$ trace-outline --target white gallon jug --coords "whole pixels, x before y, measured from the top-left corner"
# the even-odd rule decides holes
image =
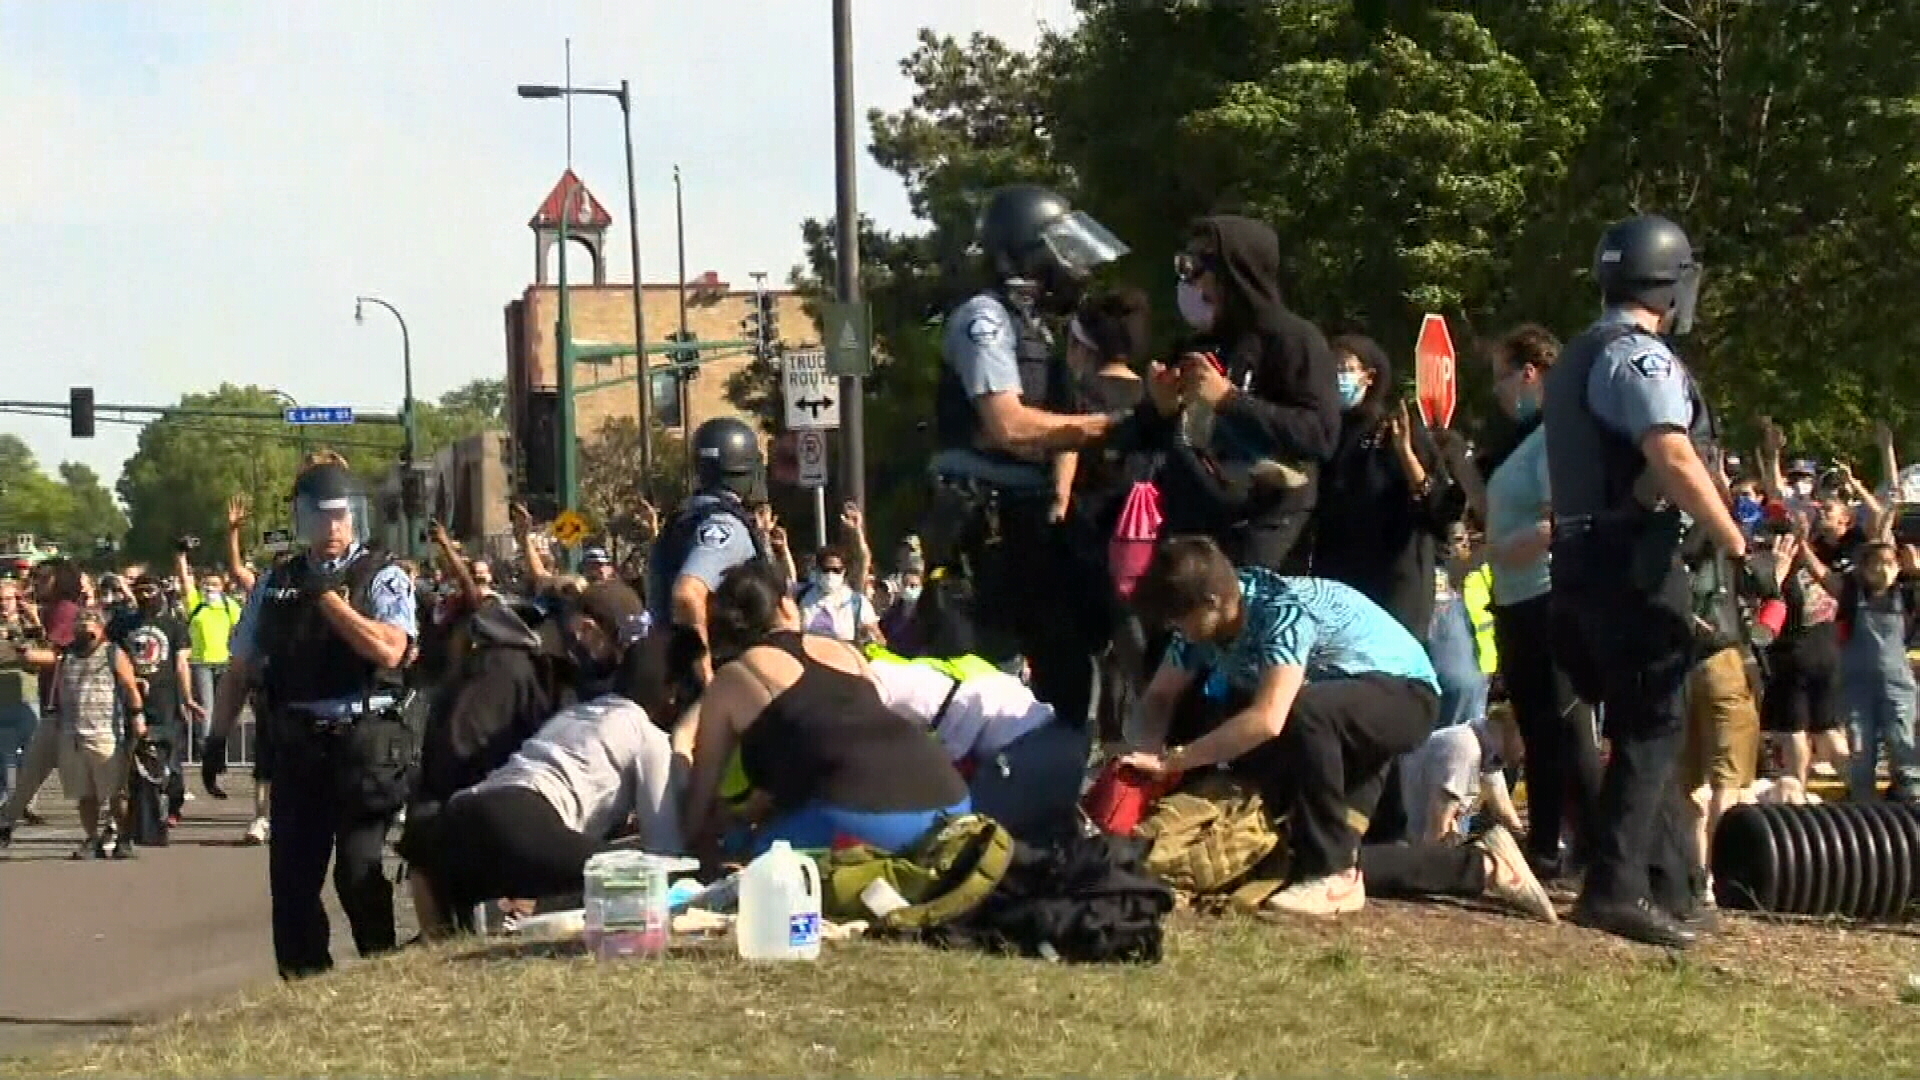
[[[739,955],[748,960],[813,959],[819,955],[821,936],[821,888],[817,864],[811,859],[796,852],[784,841],[776,841],[768,851],[752,861],[741,874],[736,932]]]
[[[590,952],[600,959],[658,955],[666,951],[671,929],[669,874],[698,868],[696,860],[648,854],[627,849],[598,853],[589,859],[585,868],[583,936]]]

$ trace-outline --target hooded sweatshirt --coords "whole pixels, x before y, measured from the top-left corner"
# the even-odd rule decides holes
[[[1321,475],[1321,501],[1316,513],[1312,573],[1353,586],[1387,610],[1421,641],[1427,640],[1435,599],[1435,575],[1439,541],[1448,525],[1464,512],[1464,499],[1415,413],[1414,449],[1431,481],[1425,495],[1416,498],[1388,433],[1383,408],[1363,405],[1344,413],[1338,448]],[[1393,386],[1392,362],[1376,344],[1366,340],[1357,346],[1368,354],[1358,358],[1375,371],[1376,385]]]
[[[550,646],[509,603],[493,600],[467,619],[468,651],[455,661],[451,676],[435,700],[423,732],[419,780],[414,798],[420,803],[440,803],[500,767],[560,706],[553,698],[546,670]]]
[[[1310,511],[1316,503],[1316,484],[1247,493],[1222,490],[1215,462],[1273,460],[1296,463],[1310,475],[1334,454],[1341,421],[1335,364],[1326,339],[1318,328],[1286,307],[1279,286],[1279,242],[1271,227],[1249,218],[1227,215],[1201,219],[1194,232],[1210,241],[1221,261],[1222,301],[1209,330],[1186,345],[1186,351],[1212,352],[1220,358],[1236,391],[1220,404],[1207,447],[1182,447],[1175,424],[1157,420],[1150,405],[1142,407],[1147,439],[1171,451],[1159,477],[1165,517],[1163,534],[1187,531],[1216,533],[1242,523],[1268,523]]]

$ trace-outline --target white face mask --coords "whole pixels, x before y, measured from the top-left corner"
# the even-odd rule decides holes
[[[845,576],[844,572],[821,573],[820,578],[821,587],[829,592],[838,592],[845,586]]]
[[[1185,321],[1196,330],[1204,332],[1212,328],[1215,317],[1215,312],[1212,304],[1208,302],[1198,284],[1182,281],[1177,287],[1176,297],[1178,310]]]
[[[1813,494],[1814,484],[1812,480],[1799,479],[1792,481],[1792,491],[1801,498],[1808,498]]]

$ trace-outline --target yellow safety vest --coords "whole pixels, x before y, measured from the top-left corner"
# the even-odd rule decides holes
[[[1498,659],[1491,603],[1492,568],[1484,564],[1464,577],[1461,592],[1474,633],[1479,666],[1484,674],[1491,675],[1498,671]]]

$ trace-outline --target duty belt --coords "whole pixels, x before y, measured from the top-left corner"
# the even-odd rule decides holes
[[[360,702],[352,702],[338,707],[330,706],[320,710],[311,705],[290,705],[283,711],[288,715],[297,716],[306,721],[311,731],[320,734],[336,734],[350,730],[362,720],[372,717],[403,712],[411,703],[415,693],[410,690],[397,697],[390,694],[373,695]]]

